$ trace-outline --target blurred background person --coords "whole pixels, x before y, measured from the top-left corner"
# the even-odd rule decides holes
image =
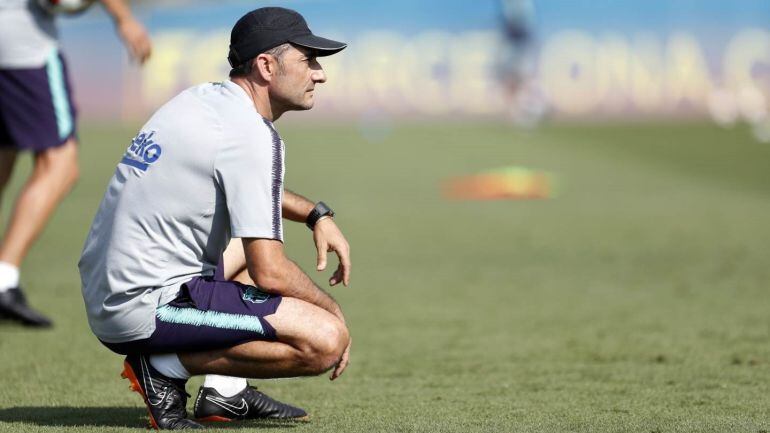
[[[535,6],[531,0],[500,0],[500,7],[502,27],[501,54],[498,59],[497,69],[509,117],[515,123],[522,126],[533,126],[538,123],[545,113],[545,103],[537,87],[535,77],[536,50],[535,43]]]
[[[19,151],[33,152],[33,169],[16,200],[0,244],[0,317],[13,320],[27,326],[46,327],[52,325],[50,320],[30,307],[20,286],[20,267],[31,246],[41,232],[57,205],[70,190],[79,176],[76,125],[76,111],[66,65],[60,50],[55,15],[44,8],[44,3],[33,0],[0,0],[0,198],[10,179]],[[143,64],[150,57],[151,43],[144,27],[135,19],[124,0],[101,0],[101,4],[111,17],[117,32],[133,59]]]

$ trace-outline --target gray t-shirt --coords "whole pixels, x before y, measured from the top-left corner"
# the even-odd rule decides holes
[[[58,45],[58,37],[53,16],[43,10],[35,0],[0,0],[0,68],[35,68],[42,67],[53,51]]]
[[[90,326],[97,337],[106,342],[125,342],[149,337],[155,329],[155,313],[158,306],[170,302],[178,293],[180,285],[195,276],[212,275],[231,236],[282,240],[281,204],[283,191],[284,159],[283,143],[271,122],[261,117],[244,90],[232,81],[199,85],[186,90],[159,109],[133,140],[118,166],[95,217],[79,263],[83,293]]]

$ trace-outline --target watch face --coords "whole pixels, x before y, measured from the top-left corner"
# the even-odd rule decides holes
[[[319,216],[328,215],[334,215],[334,213],[332,209],[328,207],[325,203],[321,202],[319,202],[316,206],[316,210],[319,215]]]

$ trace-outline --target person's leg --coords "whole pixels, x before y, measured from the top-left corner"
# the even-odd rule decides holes
[[[223,254],[223,272],[225,280],[234,281],[238,281],[244,284],[254,285],[246,270],[246,266],[245,253],[243,247],[242,239],[238,238],[233,238],[228,245]]]
[[[8,147],[0,147],[0,210],[2,206],[3,193],[12,175],[15,164],[17,153],[15,149]],[[7,263],[0,262],[0,292],[5,292],[18,286],[19,282],[19,274],[18,267]],[[0,316],[4,316],[2,309],[0,306]]]
[[[349,339],[346,329],[340,320],[326,311],[300,300],[260,294],[256,288],[237,283],[198,278],[186,284],[178,298],[158,310],[155,333],[148,339],[129,343],[105,344],[114,351],[127,354],[122,375],[130,381],[132,389],[141,394],[147,406],[153,426],[164,428],[178,428],[197,425],[186,418],[184,384],[191,375],[204,374],[265,378],[316,375],[333,367],[340,359]],[[248,386],[244,391],[229,399],[211,392],[199,393],[195,405],[195,417],[201,420],[222,421],[257,418],[296,419],[306,416],[306,412],[273,400]],[[212,403],[201,405],[201,396]],[[211,351],[210,347],[226,347]]]
[[[40,232],[55,206],[70,188],[77,176],[76,145],[73,139],[69,139],[63,146],[50,148],[35,155],[33,171],[17,198],[6,227],[5,234],[0,241],[0,315],[13,319],[27,326],[48,327],[52,324],[50,320],[29,306],[19,283],[19,267],[30,246]],[[0,152],[0,194],[4,190],[10,178],[16,158],[16,151],[4,149]]]
[[[223,278],[228,281],[237,281],[244,284],[254,285],[246,270],[246,264],[242,241],[240,238],[233,238],[228,245],[223,254],[221,263]],[[248,383],[245,378],[210,374],[205,377],[204,382],[199,393],[203,393],[206,388],[215,390],[219,394],[226,397],[231,397],[248,388]]]
[[[340,359],[349,341],[348,330],[340,320],[329,312],[306,302],[291,298],[284,298],[275,314],[265,317],[266,321],[276,330],[277,341],[251,341],[232,347],[223,349],[179,354],[179,358],[184,366],[192,375],[211,374],[256,378],[270,378],[308,376],[321,374],[335,366]]]
[[[3,193],[12,175],[17,157],[17,150],[9,147],[0,147],[0,209],[2,206]]]
[[[223,254],[222,270],[224,279],[228,281],[235,281],[249,285],[255,285],[253,281],[248,274],[246,267],[246,262],[241,239],[233,238]],[[204,382],[204,387],[208,386],[216,388],[220,393],[232,393],[232,390],[243,389],[247,384],[245,378],[217,375],[207,376]]]
[[[298,407],[278,401],[259,391],[256,387],[250,386],[246,378],[213,374],[207,374],[195,400],[194,415],[196,419],[206,421],[226,421],[267,418],[276,419],[305,419],[308,415],[306,411]],[[246,271],[246,263],[241,239],[235,237],[224,251],[221,266],[221,278],[227,281],[236,281],[246,285],[255,286],[253,282]],[[244,400],[247,404],[248,408],[245,412],[237,410]]]
[[[0,69],[0,146],[34,152],[34,169],[17,197],[3,236],[0,240],[0,264],[13,275],[18,275],[19,266],[60,200],[71,187],[77,177],[76,112],[71,96],[71,89],[65,63],[57,50],[52,50],[44,65],[36,68],[22,68]],[[50,326],[51,322],[28,306],[24,295],[17,281],[16,286],[0,294],[0,311],[5,312],[7,316],[29,326]]]
[[[17,198],[6,228],[4,237],[0,243],[0,262],[5,262],[18,267],[21,263],[32,245],[39,235],[55,208],[74,185],[79,175],[77,159],[77,145],[75,139],[71,138],[61,146],[46,149],[35,154],[33,171]]]

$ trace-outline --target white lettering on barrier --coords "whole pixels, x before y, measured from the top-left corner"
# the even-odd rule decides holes
[[[668,41],[666,55],[666,91],[667,97],[673,108],[687,102],[696,107],[702,107],[713,90],[713,81],[703,52],[698,42],[692,35],[684,33],[675,33]]]
[[[455,108],[449,90],[454,76],[449,61],[450,53],[453,37],[449,33],[436,31],[423,33],[410,40],[404,47],[400,63],[407,67],[397,67],[393,71],[405,103],[420,113],[433,114],[444,114]]]
[[[596,61],[599,66],[596,70],[596,86],[597,96],[603,106],[613,110],[618,110],[624,108],[628,101],[627,89],[629,89],[631,76],[630,65],[631,49],[627,41],[621,34],[608,34],[602,37],[603,42],[597,46]]]
[[[586,113],[594,109],[598,104],[597,78],[596,43],[590,35],[579,31],[564,31],[550,38],[544,46],[540,59],[540,73],[545,91],[551,104],[561,111],[571,114],[581,114]]]
[[[770,31],[749,28],[732,37],[723,54],[721,71],[711,71],[701,43],[692,33],[676,32],[664,39],[645,34],[629,37],[615,32],[595,36],[582,30],[568,30],[554,34],[545,41],[539,53],[539,80],[554,111],[572,115],[619,111],[668,112],[687,106],[704,111],[711,95],[718,91],[732,93],[744,117],[758,118],[767,115],[766,96],[770,90],[770,77],[755,74],[759,66],[770,66]],[[505,110],[501,89],[495,76],[500,40],[495,31],[470,31],[457,34],[433,30],[406,37],[394,31],[368,31],[352,41],[345,55],[319,58],[330,80],[319,88],[319,105],[338,112],[358,113],[370,109],[391,113],[449,114],[496,114]],[[154,36],[154,54],[142,72],[141,100],[146,109],[155,109],[185,87],[201,82],[223,80],[229,69],[225,59],[228,33],[225,28],[203,34],[188,30],[165,32]]]

